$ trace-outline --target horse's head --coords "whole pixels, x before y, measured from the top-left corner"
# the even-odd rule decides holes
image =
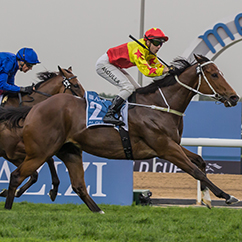
[[[72,72],[72,68],[70,67],[69,66],[68,70],[62,68],[58,66],[59,72],[59,76],[60,74],[63,78],[63,84],[62,91],[59,92],[68,93],[82,97],[84,96],[85,92],[84,88],[82,86],[79,82],[77,78]]]
[[[197,65],[197,71],[198,75],[201,75],[201,83],[199,89],[200,92],[204,94],[212,94],[215,99],[223,103],[227,107],[235,106],[237,103],[239,99],[239,97],[233,89],[226,81],[222,73],[214,63],[205,57],[200,55],[194,55],[195,58],[198,64]]]

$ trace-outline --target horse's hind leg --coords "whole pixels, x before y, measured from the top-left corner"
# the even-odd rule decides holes
[[[15,197],[19,197],[31,186],[35,183],[36,183],[38,178],[38,174],[36,170],[30,177],[30,178],[21,188],[16,191],[15,196]],[[7,189],[4,189],[2,192],[1,190],[0,197],[7,197],[8,193],[8,190]]]
[[[30,177],[30,178],[21,188],[16,191],[15,196],[15,197],[19,197],[31,186],[35,183],[37,182],[38,178],[38,173],[36,170]]]
[[[58,187],[60,183],[56,170],[54,165],[54,161],[53,158],[49,158],[47,162],[51,173],[52,181],[53,188],[49,191],[49,195],[52,201],[55,201],[55,199],[57,195],[58,191]]]
[[[89,195],[87,191],[85,182],[84,177],[84,171],[83,167],[82,156],[80,152],[67,153],[65,150],[65,152],[61,151],[57,155],[65,164],[68,170],[72,186],[73,191],[77,193],[77,194],[83,201],[88,207],[92,212],[96,212],[103,213],[103,212],[93,200]]]
[[[13,204],[13,203],[17,188],[25,179],[33,174],[45,161],[46,160],[36,159],[28,159],[27,155],[23,163],[15,170],[11,173],[9,186],[8,190],[8,194],[5,203],[5,208],[7,209],[11,209]]]
[[[60,183],[54,164],[54,162],[53,158],[50,158],[47,162],[51,173],[52,181],[53,188],[50,190],[49,195],[52,201],[54,202],[58,192],[58,188]],[[35,183],[37,182],[38,177],[38,173],[36,170],[30,177],[30,179],[20,188],[16,191],[15,197],[19,197],[30,187]],[[0,197],[7,197],[8,193],[8,191],[9,190],[5,189],[4,190],[0,192]]]
[[[188,150],[181,146],[183,150],[186,155],[191,161],[193,163],[201,170],[206,174],[206,164],[202,157]],[[204,183],[205,182],[201,182],[201,190],[203,195],[202,202],[209,208],[211,208],[212,207],[211,202],[210,193],[209,195],[209,190]]]

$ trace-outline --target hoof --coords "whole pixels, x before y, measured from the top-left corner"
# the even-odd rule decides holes
[[[54,192],[52,188],[49,193],[49,195],[50,199],[54,202],[56,198],[57,194],[57,192]]]
[[[235,204],[239,202],[239,200],[233,196],[229,196],[231,197],[227,200],[226,201],[225,203],[228,205],[230,205]]]
[[[8,190],[7,189],[3,189],[0,193],[0,197],[7,197],[8,193]]]
[[[212,208],[210,194],[209,193],[209,189],[207,188],[202,191],[203,195],[202,202],[203,205],[207,206],[207,208],[211,209]]]
[[[105,214],[105,212],[101,210],[102,211],[100,211],[97,213],[104,214]]]
[[[23,193],[19,193],[20,189],[17,189],[15,193],[15,197],[17,197],[17,198],[21,196],[22,194]]]
[[[207,208],[211,209],[212,208],[211,201],[211,200],[202,199],[202,204],[206,206]]]

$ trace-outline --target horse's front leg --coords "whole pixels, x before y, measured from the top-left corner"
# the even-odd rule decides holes
[[[192,152],[181,146],[181,147],[186,155],[191,161],[193,163],[206,174],[206,164],[202,157]],[[203,203],[209,208],[211,208],[212,207],[211,202],[211,198],[209,192],[209,190],[204,183],[205,182],[201,182],[201,190],[203,195],[202,200]]]
[[[49,191],[49,195],[52,201],[55,201],[55,199],[57,195],[58,191],[58,187],[60,183],[56,170],[55,165],[54,167],[54,162],[53,158],[49,158],[47,162],[51,173],[52,181],[53,188]]]
[[[236,203],[240,200],[226,193],[219,188],[215,185],[207,178],[205,173],[203,172],[194,164],[191,161],[186,155],[182,147],[172,140],[168,140],[165,148],[161,154],[160,158],[166,159],[167,160],[171,162],[192,176],[196,179],[199,180],[205,184],[214,194],[216,196],[219,198],[223,198],[226,200],[226,204],[231,204]]]

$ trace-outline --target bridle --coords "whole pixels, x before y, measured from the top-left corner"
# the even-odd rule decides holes
[[[77,86],[73,84],[69,81],[75,78],[77,78],[77,76],[73,76],[68,78],[66,76],[62,75],[63,80],[62,83],[63,84],[65,88],[63,92],[64,93],[69,89],[74,96],[78,96],[75,91],[71,88],[72,86],[76,87]],[[33,102],[34,100],[34,98],[28,94],[28,95],[31,100],[22,101],[22,98],[21,93],[18,93],[19,99],[19,106],[21,106],[23,102]],[[52,95],[33,89],[33,92],[49,97],[53,96]],[[33,86],[34,88],[34,85]]]
[[[68,78],[64,76],[61,77],[63,77],[63,81],[62,82],[65,88],[63,93],[65,93],[68,88],[72,93],[74,96],[78,96],[73,90],[72,88],[71,90],[71,86],[74,85],[69,81],[75,78],[77,78],[77,76],[73,76],[69,78]]]
[[[182,86],[189,90],[201,95],[214,98],[215,99],[219,102],[222,98],[214,89],[210,83],[209,82],[203,70],[204,65],[213,64],[215,63],[212,61],[208,61],[206,62],[202,64],[198,63],[197,67],[196,68],[197,74],[199,75],[199,79],[197,89],[195,89],[183,83],[179,80],[177,75],[175,75],[175,78],[178,83]],[[166,112],[172,113],[179,116],[184,116],[184,114],[176,110],[171,109],[161,89],[159,87],[158,89],[167,107],[161,107],[153,105],[146,105],[133,103],[129,103],[129,105],[146,107],[149,108],[161,111]],[[211,90],[212,90],[213,94],[205,94],[200,92],[199,89],[201,84],[201,80],[202,76],[208,85]]]
[[[222,99],[222,97],[217,93],[209,82],[203,70],[204,65],[213,64],[215,63],[213,61],[209,61],[202,64],[198,63],[197,67],[196,68],[197,74],[199,75],[199,79],[197,89],[195,89],[183,83],[179,80],[177,75],[175,75],[175,78],[178,83],[182,86],[191,91],[196,92],[194,93],[202,95],[204,96],[213,98],[217,100],[218,101]],[[206,82],[211,90],[212,90],[213,94],[205,94],[200,92],[199,89],[201,84],[201,80],[202,76]]]

